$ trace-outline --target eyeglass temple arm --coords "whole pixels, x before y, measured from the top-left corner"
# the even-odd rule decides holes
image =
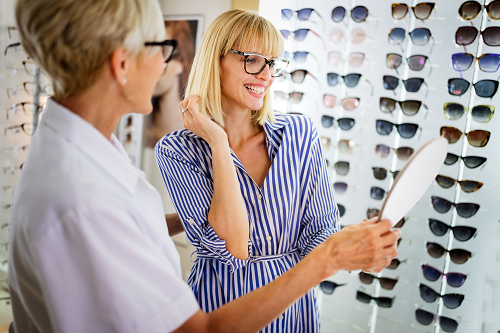
[[[312,10],[317,13],[318,16],[322,19],[323,19],[319,12],[314,9]]]
[[[427,98],[428,96],[429,91],[429,87],[425,81],[423,79],[422,83],[426,86],[426,90],[427,89],[425,97]]]
[[[317,33],[311,29],[308,30],[322,40],[325,51],[326,49],[326,44],[323,38]]]

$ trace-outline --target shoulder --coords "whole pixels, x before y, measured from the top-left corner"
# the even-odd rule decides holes
[[[299,140],[314,140],[317,136],[317,132],[316,127],[310,117],[304,115],[292,114],[276,114],[276,123],[284,123],[284,127],[288,135],[291,135],[294,139]]]
[[[155,152],[157,156],[166,155],[172,157],[177,156],[189,160],[196,156],[211,155],[210,147],[206,141],[189,130],[183,129],[184,130],[175,131],[167,134],[158,141],[155,147]]]

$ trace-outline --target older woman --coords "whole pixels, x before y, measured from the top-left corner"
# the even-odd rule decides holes
[[[112,132],[123,115],[132,112],[146,114],[152,111],[151,98],[156,82],[163,72],[173,50],[174,41],[163,41],[165,32],[159,4],[154,0],[18,0],[16,8],[16,18],[24,49],[52,78],[55,94],[48,102],[32,143],[15,195],[9,235],[9,284],[16,332],[236,332],[254,332],[262,328],[311,287],[340,269],[381,268],[394,256],[397,233],[388,233],[390,223],[365,223],[336,234],[282,278],[209,314],[201,311],[189,287],[182,281],[178,256],[165,224],[161,199],[158,193],[146,180],[143,173],[130,163],[121,145]]]
[[[209,27],[196,54],[187,89],[188,98],[180,104],[185,130],[167,134],[156,146],[157,160],[164,179],[191,243],[197,248],[196,259],[188,281],[204,311],[210,312],[227,303],[278,278],[309,254],[314,247],[339,230],[339,217],[328,175],[318,134],[311,120],[305,116],[275,115],[272,108],[269,91],[275,79],[286,71],[287,61],[279,58],[284,52],[283,40],[278,30],[268,21],[253,11],[231,10],[219,16]],[[265,332],[319,332],[319,317],[313,288],[266,327]]]

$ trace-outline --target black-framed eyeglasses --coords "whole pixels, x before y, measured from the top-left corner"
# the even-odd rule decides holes
[[[445,306],[450,309],[454,309],[459,307],[462,303],[464,299],[464,295],[460,294],[447,294],[443,295],[438,293],[428,286],[423,284],[419,284],[421,298],[427,302],[431,303],[436,301],[438,297],[441,297]]]
[[[269,64],[270,73],[272,77],[278,77],[285,73],[286,69],[288,66],[289,60],[281,58],[270,60],[259,54],[250,52],[243,52],[232,49],[228,52],[235,54],[240,55],[245,57],[244,67],[245,73],[252,75],[256,75],[262,72],[267,65]]]
[[[448,153],[445,159],[444,164],[448,165],[452,165],[456,163],[459,159],[462,159],[466,167],[473,169],[478,167],[484,164],[487,160],[487,158],[478,156],[459,156],[455,154],[451,153]]]
[[[15,43],[14,43],[7,46],[4,52],[4,56],[6,56],[8,52],[9,49],[13,49],[14,52],[17,52],[21,50],[21,43],[19,42]]]
[[[165,64],[166,63],[168,63],[171,59],[175,49],[178,45],[178,41],[174,39],[172,40],[165,40],[161,42],[147,42],[143,45],[148,46],[161,46],[162,48],[162,52]]]

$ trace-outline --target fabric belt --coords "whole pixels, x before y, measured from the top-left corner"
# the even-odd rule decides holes
[[[264,262],[277,260],[283,258],[284,256],[291,255],[295,253],[298,253],[298,248],[296,248],[282,254],[271,255],[265,256],[250,256],[250,261],[255,263],[260,262]],[[204,254],[199,251],[194,251],[191,255],[191,262],[195,262],[192,260],[192,256],[196,253],[196,259],[217,259],[212,255],[210,255]]]

